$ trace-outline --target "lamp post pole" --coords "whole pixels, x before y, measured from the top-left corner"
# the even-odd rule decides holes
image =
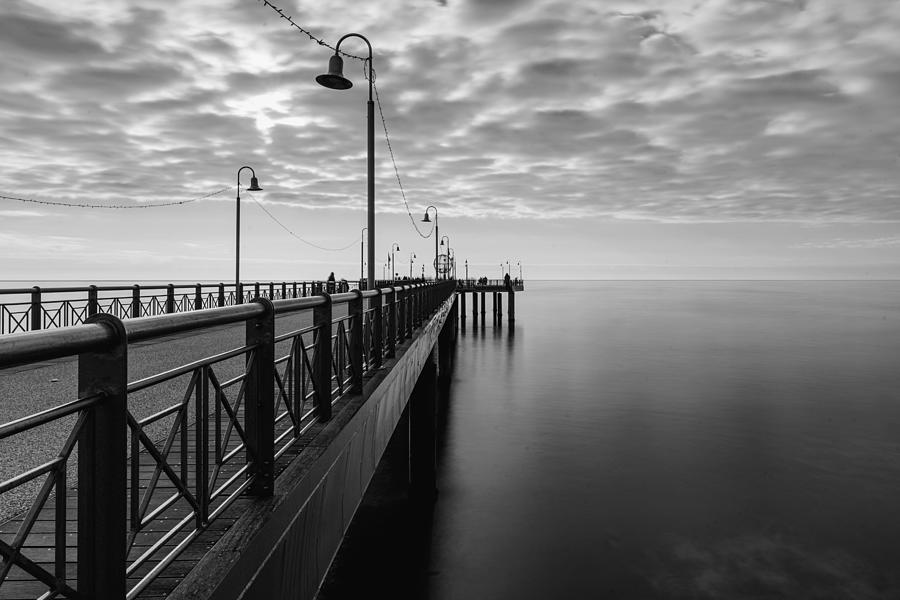
[[[466,258],[465,262],[465,266],[466,280],[470,279],[469,278],[468,267],[468,262]]]
[[[367,289],[375,289],[375,257],[374,253],[375,243],[375,166],[374,117],[373,86],[372,47],[367,37],[357,33],[349,33],[340,38],[335,47],[335,53],[330,59],[328,73],[316,77],[317,82],[328,88],[342,90],[352,88],[352,83],[342,75],[343,61],[340,55],[339,50],[342,42],[349,37],[356,37],[362,39],[368,47],[368,85],[367,122],[367,181],[368,193],[367,214],[368,250]]]
[[[413,262],[416,257],[415,253],[411,253],[410,256],[410,273],[409,277],[412,281],[413,277]]]
[[[521,261],[517,261],[517,265],[519,269],[519,280],[522,281],[522,272]]]
[[[262,189],[258,184],[258,180],[252,167],[246,166],[242,166],[237,172],[236,218],[235,253],[235,299],[238,304],[243,299],[239,297],[240,271],[240,177],[241,173],[245,168],[251,171],[251,183],[247,191],[261,191]]]
[[[395,242],[391,247],[391,277],[392,281],[396,282],[396,264],[394,256],[394,252],[400,250],[399,244]]]
[[[426,208],[422,222],[431,222],[429,216],[429,210],[434,210],[434,225],[435,247],[435,257],[434,261],[435,277],[436,282],[438,279],[438,258],[439,254],[438,247],[439,238],[438,217],[438,212],[436,206],[431,205]]]

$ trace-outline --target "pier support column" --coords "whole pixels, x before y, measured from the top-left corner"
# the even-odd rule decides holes
[[[477,324],[478,316],[478,293],[473,291],[472,303],[473,301],[473,318]]]
[[[485,292],[481,291],[481,312],[482,318],[483,320],[486,311]]]
[[[498,321],[502,321],[502,300],[503,296],[502,292],[496,292],[497,302],[497,317]]]
[[[511,323],[515,321],[515,292],[511,289],[508,293],[508,321]]]
[[[437,354],[433,349],[422,369],[411,395],[409,403],[410,417],[410,483],[409,492],[412,499],[423,502],[433,502],[437,494],[436,483],[436,438],[435,433],[437,382]]]
[[[463,322],[466,318],[466,296],[465,292],[460,292],[462,293],[458,294],[460,302],[460,315]]]

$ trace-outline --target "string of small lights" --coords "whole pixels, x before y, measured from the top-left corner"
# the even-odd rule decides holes
[[[68,203],[59,201],[41,200],[0,194],[0,199],[43,205],[68,207],[73,208],[102,209],[142,209],[184,205],[215,196],[235,188],[232,185],[206,194],[195,198],[179,201],[122,205]]]
[[[335,252],[347,250],[357,244],[356,240],[345,246],[340,248],[332,248],[324,247],[308,241],[296,234],[276,217],[261,203],[250,192],[245,189],[245,193],[251,197],[251,198],[258,207],[276,223],[290,235],[303,243],[319,250]]]
[[[427,235],[420,230],[410,210],[390,139],[387,125],[376,82],[376,73],[372,68],[372,83],[388,149],[402,199],[413,227],[420,237],[427,239],[434,235],[434,225]],[[292,27],[306,35],[310,40],[350,58],[362,61],[364,75],[368,80],[365,66],[368,58],[340,51],[298,24],[280,8],[268,0],[257,0],[265,6],[273,10]]]

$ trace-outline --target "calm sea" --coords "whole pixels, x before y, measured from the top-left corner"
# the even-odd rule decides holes
[[[339,597],[347,590],[366,590],[377,596],[402,589],[424,599],[627,598],[900,598],[900,282],[652,282],[537,282],[517,297],[517,324],[473,326],[471,311],[460,335],[440,457],[439,498],[425,521],[412,521],[402,496],[387,491],[367,499],[323,597]]]

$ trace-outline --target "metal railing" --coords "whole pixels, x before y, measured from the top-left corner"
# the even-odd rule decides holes
[[[453,281],[289,299],[257,298],[247,304],[122,321],[112,314],[96,313],[79,326],[0,337],[0,369],[77,356],[77,394],[73,400],[0,426],[0,442],[49,426],[75,422],[61,433],[41,439],[42,445],[59,444],[55,458],[0,482],[0,495],[33,481],[41,484],[29,508],[10,521],[17,523],[15,534],[0,534],[0,598],[12,572],[18,573],[14,584],[30,583],[40,598],[134,598],[240,496],[266,497],[274,493],[276,461],[316,422],[331,419],[333,404],[349,393],[361,392],[364,375],[379,366],[456,290]],[[160,353],[177,334],[244,323],[246,343],[129,383],[126,378],[130,344],[171,336],[160,342]],[[312,325],[277,334],[275,316],[312,312]],[[77,572],[66,571],[74,561],[66,552],[66,537],[77,530]],[[41,535],[44,559],[29,557],[33,535]],[[54,522],[52,540],[35,531],[39,519]],[[67,482],[72,460],[78,460],[74,489]],[[334,318],[333,306],[346,305],[347,315]],[[160,405],[165,398],[175,398],[175,403]]]
[[[459,279],[456,286],[460,289],[466,289],[468,290],[491,287],[505,287],[506,283],[504,279]],[[514,291],[524,291],[524,280],[520,279],[510,279],[510,285]]]
[[[215,283],[115,286],[43,287],[0,289],[0,334],[42,330],[81,324],[93,315],[103,313],[126,319],[191,311],[246,303],[259,296],[273,300],[304,297],[324,293],[338,293],[360,288],[360,281],[339,281],[261,282],[236,284]]]

